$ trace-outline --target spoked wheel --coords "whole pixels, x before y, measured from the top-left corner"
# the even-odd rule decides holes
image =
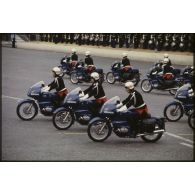
[[[193,129],[195,129],[195,126],[194,121],[195,115],[193,111],[188,117],[188,122],[189,126]]]
[[[24,102],[20,103],[17,107],[17,114],[20,119],[28,121],[33,119],[38,113],[38,109],[37,105],[33,102]]]
[[[109,84],[114,84],[116,80],[115,79],[114,74],[112,72],[108,72],[106,76],[106,79]]]
[[[148,92],[152,91],[152,89],[153,89],[151,84],[149,80],[147,79],[143,79],[145,80],[142,80],[141,84],[141,88],[143,92],[150,93]]]
[[[75,73],[74,71],[72,74],[71,72],[70,79],[73,84],[77,84],[79,81],[77,75],[76,71]]]
[[[164,115],[167,119],[168,121],[175,122],[179,120],[182,116],[183,115],[183,111],[182,107],[178,104],[171,104],[167,106],[166,106],[164,110]]]
[[[111,128],[105,121],[101,120],[96,120],[98,121],[95,121],[91,124],[88,126],[88,130],[87,130],[89,138],[96,142],[101,142],[107,139],[111,134]]]
[[[64,110],[60,111],[54,114],[53,117],[53,124],[57,129],[62,130],[66,130],[73,124],[75,119],[74,118],[73,114],[69,111],[67,110]]]
[[[164,132],[161,132],[157,133],[153,133],[146,135],[140,137],[146,142],[153,143],[157,141],[162,137],[163,133]],[[155,130],[160,130],[161,128],[159,124],[157,122],[155,125]]]

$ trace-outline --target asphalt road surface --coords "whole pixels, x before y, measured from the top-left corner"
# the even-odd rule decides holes
[[[52,75],[50,70],[55,66],[59,64],[60,60],[63,56],[63,53],[30,50],[6,48],[2,48],[2,160],[5,161],[193,161],[193,131],[188,127],[186,115],[179,121],[174,123],[166,122],[166,132],[158,142],[150,144],[145,142],[139,138],[134,139],[122,138],[117,137],[114,133],[105,141],[101,143],[96,143],[89,139],[86,130],[87,126],[82,126],[76,123],[67,131],[59,131],[53,126],[51,117],[45,117],[39,114],[36,118],[31,121],[23,121],[18,118],[16,114],[16,108],[19,98],[27,98],[26,94],[29,88],[38,81],[43,80],[46,84],[52,81]],[[152,115],[157,116],[163,116],[163,110],[166,104],[172,101],[173,97],[167,92],[154,91],[148,94],[141,92],[147,104]],[[118,95],[123,99],[128,95],[125,91],[122,85],[117,83],[112,85],[105,82],[103,85],[108,98]],[[103,68],[105,72],[108,72],[112,63],[115,59],[111,58],[97,57],[94,56],[94,60],[97,67]],[[133,61],[132,65],[140,69],[143,79],[152,63]],[[67,89],[75,89],[78,85],[71,84],[68,78],[64,78]],[[80,84],[81,88],[84,89],[90,84]],[[140,83],[136,88],[140,91]],[[85,56],[79,56],[81,59]]]

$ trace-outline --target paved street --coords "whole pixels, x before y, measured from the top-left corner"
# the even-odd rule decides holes
[[[33,121],[23,121],[18,118],[16,112],[17,101],[21,98],[26,98],[26,94],[29,88],[38,81],[43,80],[46,84],[52,81],[52,75],[50,70],[59,63],[64,54],[59,52],[18,49],[7,48],[3,47],[2,50],[2,160],[5,161],[193,161],[193,131],[188,127],[186,115],[178,122],[174,123],[166,122],[166,129],[167,131],[159,141],[153,144],[146,143],[139,138],[135,139],[119,138],[114,133],[105,141],[101,143],[96,143],[90,140],[86,133],[87,126],[82,126],[75,123],[68,131],[62,131],[56,130],[52,123],[51,117],[45,117],[39,114]],[[137,88],[143,95],[144,99],[147,104],[152,115],[157,116],[163,116],[163,110],[166,104],[172,101],[173,97],[167,92],[152,91],[148,94],[142,92],[139,84]],[[107,96],[110,98],[117,95],[124,99],[128,95],[125,91],[122,85],[118,84],[111,85],[105,82],[103,85]],[[103,68],[105,72],[108,72],[112,63],[115,59],[111,58],[94,56],[94,61],[97,67]],[[133,66],[139,68],[143,78],[146,73],[151,66],[151,62],[132,61]],[[79,85],[73,85],[66,77],[64,80],[67,88],[72,90]],[[81,88],[84,89],[90,85],[86,84],[80,84]],[[78,57],[84,59],[83,54]],[[182,66],[177,67],[182,68]]]

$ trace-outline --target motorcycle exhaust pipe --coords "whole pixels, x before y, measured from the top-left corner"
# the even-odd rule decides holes
[[[139,137],[149,135],[158,133],[163,132],[165,132],[165,129],[158,129],[160,130],[156,130],[151,133],[145,133],[139,134],[135,137]]]

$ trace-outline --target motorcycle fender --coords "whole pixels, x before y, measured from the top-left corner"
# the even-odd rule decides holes
[[[35,101],[36,100],[30,99],[22,99],[24,100],[20,100],[18,103],[18,105],[19,105],[25,102],[25,103],[30,102],[28,103],[33,103],[38,110],[38,106]]]
[[[105,119],[98,117],[96,117],[90,120],[88,125],[92,124],[94,121],[99,120],[103,120]]]
[[[61,108],[58,108],[52,113],[55,114],[58,112],[65,110],[71,110],[63,107],[59,107]]]
[[[31,103],[31,102],[35,104],[36,104],[35,101],[36,100],[30,99],[21,99],[23,100],[20,100],[19,99],[18,104],[21,104],[25,102],[26,103],[27,102]]]

